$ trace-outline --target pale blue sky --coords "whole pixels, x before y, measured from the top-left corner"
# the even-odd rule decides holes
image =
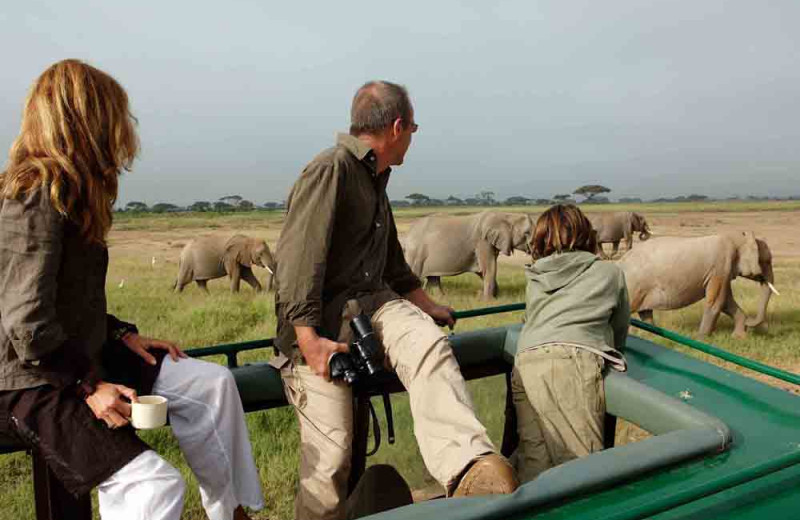
[[[299,2],[217,1],[23,1],[0,5],[0,148],[7,150],[18,130],[22,101],[31,82],[50,62],[69,57],[84,59],[112,74],[127,88],[139,121],[143,150],[133,172],[123,179],[120,200],[169,201],[184,204],[237,193],[257,203],[283,199],[303,166],[348,126],[349,104],[354,90],[368,79],[390,79],[409,87],[420,128],[403,166],[394,171],[389,189],[392,199],[418,191],[434,196],[471,196],[485,188],[500,196],[548,197],[590,182],[612,187],[611,196],[672,196],[694,192],[722,196],[738,194],[800,194],[800,30],[800,2],[793,0],[763,2],[706,0],[511,1]]]

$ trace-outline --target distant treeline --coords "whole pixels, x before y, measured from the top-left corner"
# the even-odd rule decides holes
[[[568,196],[549,198],[528,198],[520,196],[509,197],[503,200],[472,198],[460,199],[452,196],[445,199],[430,198],[411,200],[392,200],[391,205],[395,207],[430,206],[535,206],[560,204],[575,204],[588,203],[592,204],[635,203],[668,203],[718,201],[756,201],[779,200],[800,200],[800,195],[784,197],[751,196],[741,197],[715,198],[704,195],[694,194],[669,198],[663,197],[652,199],[645,199],[637,197],[622,197],[615,200],[602,196],[597,196],[580,200]]]
[[[663,197],[647,200],[636,197],[622,197],[614,201],[607,197],[594,194],[586,194],[580,202],[568,194],[560,194],[550,198],[530,198],[522,196],[515,196],[504,199],[495,199],[493,192],[484,191],[474,197],[462,199],[451,195],[445,199],[435,198],[419,193],[410,194],[403,200],[390,200],[392,207],[434,207],[453,206],[476,207],[507,206],[544,206],[560,203],[569,203],[578,204],[582,203],[601,204],[621,203],[625,204],[638,203],[669,203],[692,202],[732,201],[800,200],[800,195],[781,197],[754,196],[715,198],[699,194],[683,195],[671,198]],[[285,209],[285,201],[256,204],[237,195],[232,195],[221,198],[214,202],[199,201],[187,206],[180,206],[172,203],[160,202],[150,206],[143,202],[136,201],[128,202],[124,207],[115,209],[120,212],[149,213],[204,212],[224,213],[242,211],[272,211]]]
[[[124,207],[115,209],[116,211],[123,212],[146,213],[165,213],[188,212],[214,212],[225,213],[229,212],[263,210],[267,211],[274,210],[281,210],[285,209],[285,202],[267,202],[260,205],[256,204],[237,195],[229,195],[221,198],[214,202],[206,201],[198,201],[186,206],[180,206],[172,203],[160,202],[149,206],[145,203],[140,201],[132,201],[127,203]]]

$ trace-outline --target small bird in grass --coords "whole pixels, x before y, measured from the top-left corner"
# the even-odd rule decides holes
[[[154,269],[156,262],[156,258],[154,255],[151,260],[151,267],[153,267]]]
[[[118,287],[119,289],[120,287],[120,289],[124,287],[125,279],[122,279],[119,284]]]

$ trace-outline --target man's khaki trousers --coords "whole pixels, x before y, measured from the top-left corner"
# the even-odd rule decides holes
[[[483,426],[477,419],[465,383],[446,336],[430,317],[409,301],[401,299],[386,303],[372,316],[372,324],[385,349],[387,367],[395,371],[409,394],[415,434],[423,459],[430,474],[448,489],[466,466],[481,455],[496,451]],[[352,450],[353,400],[351,388],[342,382],[328,382],[313,373],[306,365],[290,365],[281,369],[287,398],[294,406],[299,419],[301,443],[299,487],[295,503],[295,518],[304,520],[344,519]]]
[[[528,482],[549,468],[603,449],[603,437],[605,406],[605,398],[602,373],[604,362],[600,356],[572,345],[549,343],[549,344],[517,353],[512,374],[512,394],[516,412],[520,442],[514,458],[520,482]]]

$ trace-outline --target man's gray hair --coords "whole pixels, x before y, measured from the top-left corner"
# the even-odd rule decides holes
[[[399,118],[406,124],[410,124],[412,108],[408,93],[404,86],[385,81],[371,81],[364,84],[355,94],[351,109],[351,119],[350,134],[356,136],[363,134],[377,134],[389,127]]]

